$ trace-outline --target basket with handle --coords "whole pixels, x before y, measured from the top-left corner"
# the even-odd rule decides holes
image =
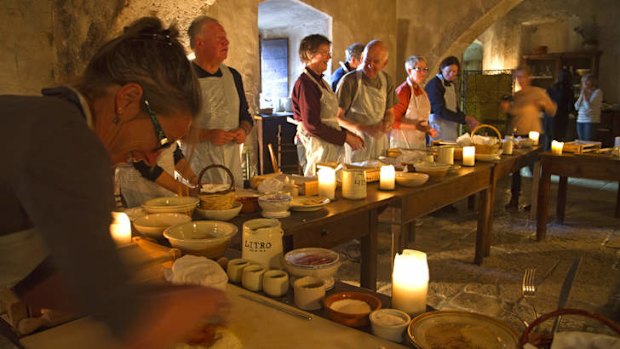
[[[618,335],[620,335],[620,326],[611,320],[601,315],[593,313],[580,309],[573,309],[567,308],[565,309],[558,309],[549,313],[542,315],[529,324],[522,334],[520,339],[518,348],[522,348],[528,343],[538,348],[545,348],[550,346],[553,339],[553,334],[534,333],[534,330],[537,326],[546,321],[560,316],[569,315],[576,315],[594,319],[605,325],[615,332]]]
[[[472,144],[476,147],[476,154],[497,154],[501,146],[501,142],[502,138],[501,132],[494,126],[489,124],[480,124],[473,129],[471,133],[472,140]],[[494,144],[477,144],[473,142],[473,137],[476,133],[485,128],[490,129],[494,131],[498,138],[498,142]]]
[[[202,178],[207,171],[210,170],[219,168],[224,170],[230,178],[230,186],[228,189],[212,193],[201,193],[198,195],[200,200],[200,206],[206,210],[223,210],[232,208],[236,199],[234,184],[234,176],[228,168],[222,165],[217,164],[213,164],[204,168],[198,175],[198,182],[200,186],[202,183]]]

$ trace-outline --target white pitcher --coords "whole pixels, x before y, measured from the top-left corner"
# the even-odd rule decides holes
[[[282,261],[283,257],[283,244],[282,242],[283,232],[280,221],[273,219],[264,219],[254,219],[246,221],[243,225],[242,250],[242,258],[253,262],[259,264],[268,269],[283,269]]]

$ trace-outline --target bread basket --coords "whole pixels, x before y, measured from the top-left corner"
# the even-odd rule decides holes
[[[200,205],[203,210],[220,210],[231,209],[233,206],[236,198],[234,186],[234,177],[231,171],[225,166],[217,164],[206,166],[199,174],[197,179],[200,186],[202,183],[202,178],[206,171],[219,168],[224,170],[229,176],[231,181],[230,186],[228,189],[212,193],[200,193],[198,196],[200,200]]]
[[[472,144],[476,147],[476,154],[497,154],[501,146],[501,142],[502,138],[501,132],[494,126],[489,124],[480,124],[473,129],[471,133],[472,140]],[[474,143],[473,138],[477,131],[486,128],[493,130],[497,136],[498,142],[494,144],[478,144]]]

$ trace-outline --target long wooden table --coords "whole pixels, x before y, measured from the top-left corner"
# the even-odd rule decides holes
[[[614,181],[620,181],[620,159],[605,155],[567,154],[557,155],[550,153],[543,153],[541,156],[541,173],[540,186],[538,194],[537,221],[537,240],[544,240],[546,236],[548,209],[548,204],[550,192],[551,175],[559,175],[556,212],[558,222],[563,223],[565,215],[565,209],[567,193],[567,181],[568,177],[586,178],[591,179]],[[615,217],[620,217],[620,187],[617,194],[617,201],[615,213]]]

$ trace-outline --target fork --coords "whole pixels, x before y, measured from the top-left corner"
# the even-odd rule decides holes
[[[535,278],[536,268],[526,268],[523,275],[522,284],[522,298],[531,298],[535,297],[536,293],[536,289]],[[536,318],[538,318],[538,313],[534,305],[530,303],[534,312]]]

